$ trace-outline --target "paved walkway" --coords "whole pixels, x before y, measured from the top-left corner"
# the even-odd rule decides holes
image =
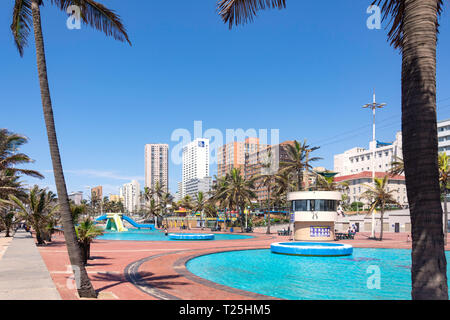
[[[185,265],[188,260],[194,257],[210,253],[234,250],[243,250],[265,248],[269,248],[271,243],[281,241],[288,241],[289,237],[279,236],[275,233],[266,236],[265,232],[250,234],[255,237],[251,239],[204,241],[126,241],[94,240],[91,249],[92,258],[86,268],[93,285],[101,299],[139,300],[174,299],[212,300],[216,299],[227,300],[271,299],[271,297],[259,295],[214,283],[196,276],[188,271]],[[46,246],[38,248],[63,300],[79,299],[76,290],[67,287],[67,282],[72,273],[66,269],[69,261],[63,236],[55,235],[53,241]],[[351,243],[354,247],[393,248],[411,249],[411,242],[407,234],[385,233],[383,241],[368,240],[370,233],[358,233],[355,240],[344,240],[339,243]],[[185,232],[202,232],[196,228]],[[450,240],[446,249],[450,250]],[[177,228],[172,230],[180,232]]]
[[[31,237],[30,233],[23,230],[18,230],[2,258],[0,260],[0,300],[60,300],[61,298],[55,286],[44,262],[35,244],[35,240]]]

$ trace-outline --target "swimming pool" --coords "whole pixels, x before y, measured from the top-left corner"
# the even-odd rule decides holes
[[[95,239],[102,240],[117,240],[140,241],[183,241],[181,240],[170,240],[168,236],[165,236],[164,232],[158,230],[132,229],[128,229],[128,231],[122,232],[105,232],[104,235],[98,237]],[[237,234],[214,234],[214,240],[209,241],[222,240],[232,240],[253,238],[253,236]],[[194,240],[185,240],[188,241],[196,241]]]
[[[303,299],[328,300],[406,300],[411,299],[411,276],[410,267],[411,263],[410,250],[404,249],[372,249],[354,248],[352,256],[342,257],[309,257],[272,254],[269,249],[225,252],[207,255],[192,259],[187,264],[187,269],[198,276],[214,282],[239,289],[283,299],[298,300]],[[447,261],[450,257],[450,253],[446,252]],[[446,272],[450,271],[449,264]]]

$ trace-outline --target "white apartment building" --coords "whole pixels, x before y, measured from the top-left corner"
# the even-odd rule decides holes
[[[186,183],[186,191],[185,189],[186,195],[188,195],[194,200],[196,199],[198,192],[203,192],[205,198],[209,198],[208,192],[211,190],[212,186],[212,177],[207,176],[201,179],[196,178],[188,180]]]
[[[145,144],[145,186],[151,189],[153,189],[157,181],[164,187],[164,191],[168,193],[168,151],[169,147],[168,144]]]
[[[439,121],[438,121],[437,125],[438,133],[438,151],[441,152],[446,152],[446,154],[450,156],[450,119]]]
[[[370,142],[369,149],[358,147],[353,148],[342,153],[334,156],[334,171],[338,173],[336,177],[357,174],[366,171],[372,172],[372,158],[375,151],[374,164],[376,172],[386,172],[390,170],[394,161],[398,158],[403,158],[402,149],[402,133],[397,131],[395,140],[391,143],[384,143],[377,141]]]
[[[182,192],[181,196],[185,198],[186,192],[186,184],[189,180],[194,179],[201,179],[209,176],[209,164],[210,160],[209,145],[209,140],[202,138],[197,138],[183,148],[182,157]]]
[[[140,210],[141,206],[140,199],[140,185],[138,181],[134,180],[129,183],[123,185],[123,186],[120,190],[120,197],[123,197],[125,210],[129,213],[136,213]]]
[[[73,201],[75,205],[80,205],[83,199],[83,192],[81,191],[77,191],[79,192],[73,192],[68,195],[69,200],[71,200]]]

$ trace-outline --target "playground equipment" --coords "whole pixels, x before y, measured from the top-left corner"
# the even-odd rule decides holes
[[[123,221],[124,220],[129,223],[134,227],[139,229],[143,228],[150,229],[154,229],[154,224],[140,224],[135,221],[129,217],[123,214],[119,213],[107,213],[106,215],[102,215],[96,219],[97,223],[98,221],[107,220],[106,229],[107,230],[122,232],[127,231],[129,230],[124,226]]]

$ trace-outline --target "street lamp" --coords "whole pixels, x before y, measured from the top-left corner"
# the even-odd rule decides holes
[[[385,104],[387,103],[382,103],[380,104],[376,102],[376,98],[375,91],[374,89],[373,98],[373,102],[365,105],[362,107],[365,108],[372,109],[373,115],[373,137],[372,139],[373,149],[371,161],[372,169],[372,182],[375,187],[375,164],[374,157],[375,159],[376,139],[375,114],[376,109],[380,109],[387,105]],[[371,237],[375,239],[375,207],[372,213],[372,220]],[[383,227],[382,225],[381,228]]]

